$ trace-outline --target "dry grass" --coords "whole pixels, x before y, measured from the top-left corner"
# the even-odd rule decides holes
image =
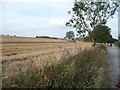
[[[67,51],[69,51],[69,54],[73,56],[77,53],[79,49],[78,48],[81,50],[85,48],[89,48],[91,45],[90,43],[80,42],[74,43],[74,42],[69,43],[64,40],[51,39],[33,38],[18,37],[10,36],[3,36],[2,41],[3,42],[2,47],[2,53],[3,71],[3,77],[6,78],[20,71],[20,70],[25,71],[27,70],[31,61],[32,61],[35,66],[43,68],[47,62],[49,64],[57,63],[66,52]]]
[[[98,47],[104,51],[108,51],[107,50],[108,45],[106,44],[99,44]]]

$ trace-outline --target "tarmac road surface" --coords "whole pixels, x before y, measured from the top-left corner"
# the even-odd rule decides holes
[[[116,48],[118,47],[111,46],[113,47],[109,47],[107,48],[108,54],[108,61],[110,68],[109,67],[109,72],[111,80],[111,88],[116,88],[115,84],[116,85],[117,84],[119,76],[118,78],[118,67],[120,67],[120,63],[119,58],[120,60],[120,54],[119,56],[120,49]]]

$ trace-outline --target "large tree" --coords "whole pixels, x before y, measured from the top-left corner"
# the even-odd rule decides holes
[[[113,16],[118,8],[117,9],[118,5],[116,1],[102,2],[96,2],[95,0],[91,2],[90,1],[86,1],[82,2],[83,1],[78,1],[76,0],[74,3],[74,8],[73,6],[72,11],[67,12],[72,15],[72,17],[66,24],[66,26],[71,26],[75,28],[76,28],[77,32],[81,35],[85,36],[87,32],[89,34],[90,34],[92,30],[93,30],[95,26],[99,25],[106,24],[107,20],[111,17],[113,18]]]
[[[119,32],[118,39],[120,42],[120,34]]]
[[[110,35],[111,29],[110,28],[104,25],[99,25],[93,28],[95,29],[91,32],[90,37],[96,41],[93,42],[102,43],[112,42],[113,39],[111,33]]]
[[[73,38],[74,38],[74,32],[73,31],[69,31],[67,32],[66,33],[66,38],[70,39],[69,40]]]

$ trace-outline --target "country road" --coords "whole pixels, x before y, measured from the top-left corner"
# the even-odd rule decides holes
[[[120,56],[118,52],[120,51],[120,49],[117,48],[113,46],[112,47],[108,47],[107,49],[108,53],[108,61],[109,65],[110,69],[109,67],[109,72],[111,80],[110,79],[111,83],[111,88],[115,88],[116,87],[115,84],[117,84],[118,80],[118,67],[120,64],[119,60],[118,62]]]

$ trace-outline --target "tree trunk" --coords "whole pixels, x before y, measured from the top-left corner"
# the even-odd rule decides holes
[[[93,40],[93,45],[95,48],[96,44],[96,43],[94,39]]]

